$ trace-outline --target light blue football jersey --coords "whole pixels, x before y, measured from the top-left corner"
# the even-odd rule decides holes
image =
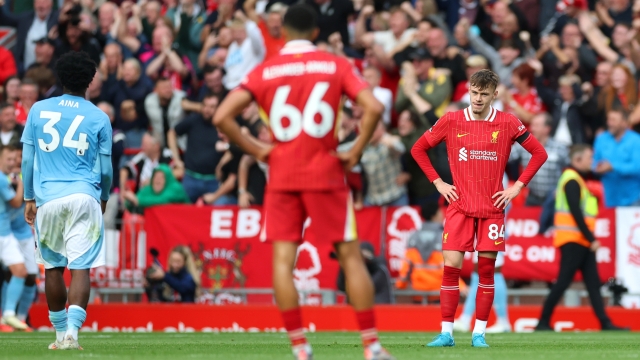
[[[112,131],[110,121],[106,114],[90,102],[81,97],[65,94],[65,95],[40,101],[34,104],[29,113],[21,141],[35,147],[34,172],[34,189],[37,207],[49,201],[79,193],[90,195],[100,202],[101,191],[100,187],[101,179],[99,154],[110,155],[112,147]]]
[[[12,208],[9,203],[10,200],[14,198],[16,194],[13,188],[10,183],[6,174],[0,172],[0,237],[8,236],[11,234],[10,219],[10,212]]]

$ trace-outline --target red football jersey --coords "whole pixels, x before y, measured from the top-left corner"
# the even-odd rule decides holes
[[[526,133],[526,129],[522,122],[513,115],[496,110],[491,107],[488,117],[483,120],[475,120],[472,116],[472,111],[470,107],[463,110],[448,113],[441,117],[431,129],[425,133],[425,137],[432,147],[445,140],[451,170],[454,182],[459,199],[451,204],[459,211],[467,216],[477,218],[499,218],[504,216],[504,210],[494,206],[495,200],[491,197],[497,192],[503,190],[502,180],[512,146],[518,137]]]
[[[269,126],[276,144],[269,157],[269,189],[283,191],[318,190],[340,189],[346,187],[345,173],[341,163],[334,153],[338,145],[337,130],[337,121],[343,94],[354,100],[361,91],[369,87],[359,76],[347,60],[326,52],[319,52],[309,41],[291,41],[285,45],[278,55],[258,66],[247,76],[240,86],[251,93],[260,108],[261,117]]]

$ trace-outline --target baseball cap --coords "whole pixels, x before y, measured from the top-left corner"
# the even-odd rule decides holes
[[[425,48],[418,48],[409,54],[409,59],[414,60],[425,60],[432,59],[432,56],[429,51]]]
[[[466,65],[469,67],[487,67],[488,65],[486,58],[481,55],[472,55],[468,57],[466,61]]]
[[[53,45],[55,44],[54,40],[46,36],[44,37],[43,37],[32,42],[35,44],[48,44]]]

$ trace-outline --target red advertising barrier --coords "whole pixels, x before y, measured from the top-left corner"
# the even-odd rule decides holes
[[[190,332],[194,331],[211,332],[271,332],[284,331],[280,313],[275,306],[229,305],[223,306],[166,304],[104,304],[89,306],[83,331],[136,332],[162,331],[167,332]],[[440,310],[438,306],[398,305],[376,306],[377,328],[382,331],[440,331]],[[312,307],[303,307],[303,326],[310,331],[354,331],[358,330],[353,310],[347,306]],[[590,307],[581,307],[571,308],[557,307],[551,322],[556,330],[599,330],[599,323]],[[520,332],[531,331],[536,324],[541,310],[539,306],[510,306],[509,314],[514,330]],[[616,307],[606,309],[613,322],[619,325],[630,326],[633,330],[640,331],[640,310],[630,310]],[[45,304],[36,304],[31,311],[31,320],[34,327],[43,330],[52,330],[48,317],[48,311]],[[495,320],[490,318],[489,325]]]
[[[183,205],[173,205],[150,208],[145,215],[145,224],[147,249],[152,248],[159,250],[161,263],[165,264],[169,251],[177,245],[189,245],[203,269],[203,285],[205,289],[228,287],[271,287],[271,245],[260,241],[262,214],[259,208],[240,209],[236,207],[198,207]],[[508,235],[503,272],[508,279],[553,281],[558,273],[560,254],[553,246],[551,237],[538,235],[540,208],[515,207],[509,212],[506,225]],[[370,207],[357,212],[356,216],[360,238],[372,243],[378,254],[382,252],[386,255],[391,276],[396,278],[404,255],[408,236],[422,225],[418,210],[411,207],[388,208]],[[312,237],[322,235],[322,229],[315,229],[311,218],[305,227],[304,238],[311,241],[302,243],[299,249],[296,269],[294,274],[297,287],[302,290],[334,289],[339,264],[329,256],[333,249],[333,245]],[[615,210],[603,210],[597,220],[595,235],[603,243],[597,255],[601,277],[603,281],[615,275]],[[462,274],[468,276],[472,268],[471,257],[468,257]],[[147,265],[153,260],[147,256]]]

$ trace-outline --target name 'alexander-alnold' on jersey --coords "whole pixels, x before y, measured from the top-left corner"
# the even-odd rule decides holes
[[[298,62],[282,64],[271,66],[264,69],[262,75],[263,80],[269,80],[280,77],[289,76],[299,76],[307,74],[335,74],[337,67],[335,62],[331,61],[309,61],[305,62]]]

